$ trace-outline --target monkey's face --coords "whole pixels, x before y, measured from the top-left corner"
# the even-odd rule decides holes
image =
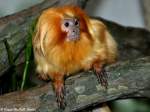
[[[76,18],[66,18],[62,20],[61,26],[61,30],[66,33],[66,41],[74,41],[79,40],[80,36],[80,24],[78,19]]]

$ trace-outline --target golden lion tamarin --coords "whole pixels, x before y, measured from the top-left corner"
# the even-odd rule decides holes
[[[39,18],[36,28],[35,34],[33,38],[33,44],[35,60],[37,67],[37,71],[42,79],[46,80],[50,78],[53,82],[54,87],[58,104],[61,108],[65,106],[64,95],[64,77],[69,76],[81,70],[86,70],[93,69],[98,77],[98,81],[104,86],[107,87],[107,83],[106,74],[103,68],[104,65],[115,62],[117,55],[117,45],[116,43],[108,31],[106,27],[102,22],[88,17],[85,12],[76,6],[62,6],[64,7],[51,8],[44,11]]]

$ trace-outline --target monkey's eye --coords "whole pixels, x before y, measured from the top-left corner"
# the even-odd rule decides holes
[[[69,26],[69,22],[65,22],[64,24],[66,28],[67,27]]]
[[[78,25],[79,23],[77,19],[75,22],[75,25]]]

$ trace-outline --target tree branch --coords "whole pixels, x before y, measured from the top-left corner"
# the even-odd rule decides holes
[[[65,84],[66,86],[66,95],[67,107],[64,112],[67,112],[80,110],[88,107],[94,105],[104,102],[117,99],[119,98],[140,97],[145,97],[150,98],[150,81],[149,83],[150,77],[150,57],[146,57],[148,58],[143,58],[135,60],[116,63],[116,64],[106,67],[106,70],[108,74],[109,80],[108,79],[109,85],[107,90],[100,85],[92,71],[84,72],[78,74],[67,79]],[[5,107],[10,108],[28,108],[35,109],[36,112],[44,112],[48,111],[50,112],[54,112],[58,111],[57,105],[55,101],[55,96],[51,85],[50,83],[44,86],[38,87],[36,87],[31,89],[23,92],[16,92],[7,94],[3,96],[0,96],[0,106],[1,108]]]

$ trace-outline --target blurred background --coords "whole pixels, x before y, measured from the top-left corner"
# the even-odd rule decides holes
[[[141,0],[88,0],[88,1],[87,5],[85,9],[88,13],[89,15],[94,16],[100,16],[106,19],[111,20],[126,26],[132,26],[141,27],[145,27],[145,25],[142,11]],[[35,4],[42,2],[44,0],[0,0],[0,17],[12,14],[12,13],[17,12],[21,10],[25,9]]]
[[[125,26],[129,26],[145,28],[149,28],[146,19],[147,16],[145,12],[145,7],[143,6],[148,6],[147,3],[148,0],[88,0],[88,2],[85,8],[85,9],[89,15],[94,16],[99,16],[103,18],[108,20],[113,21],[120,24]],[[150,104],[149,100],[143,99],[128,99],[124,100],[120,100],[111,102],[109,104],[113,111],[114,112],[150,112]],[[22,10],[27,8],[35,4],[42,2],[44,0],[0,0],[0,17],[6,16]],[[98,112],[98,110],[94,110],[96,111]]]
[[[96,16],[100,16],[104,18],[109,20],[114,21],[123,25],[128,26],[144,27],[144,20],[142,10],[141,4],[140,0],[90,0],[87,5],[86,7],[86,11],[90,14],[88,15]]]

